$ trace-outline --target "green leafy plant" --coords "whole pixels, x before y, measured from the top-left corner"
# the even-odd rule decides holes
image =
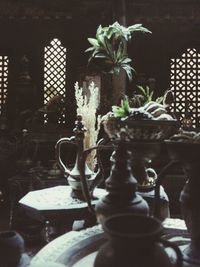
[[[115,116],[118,117],[123,117],[128,115],[129,113],[129,111],[130,109],[128,96],[125,95],[121,100],[120,106],[113,105],[112,107],[112,111]]]
[[[148,103],[153,101],[154,102],[158,104],[163,104],[165,94],[164,96],[157,97],[155,100],[154,95],[154,91],[148,86],[143,87],[138,85],[137,88],[137,89],[132,98],[129,98],[129,106],[137,108],[143,106]]]
[[[141,108],[145,106],[146,104],[151,103],[155,103],[159,105],[164,103],[163,102],[165,95],[163,96],[157,97],[154,101],[153,99],[154,91],[151,90],[148,86],[144,87],[140,86],[137,86],[140,92],[140,94],[135,94],[133,98],[129,98],[127,95],[124,95],[119,106],[113,105],[112,107],[112,111],[116,118],[117,117],[124,117],[130,115],[130,111],[135,108]]]
[[[149,86],[143,87],[138,85],[137,88],[138,88],[140,92],[143,97],[143,103],[140,103],[140,105],[144,105],[149,102],[154,101],[159,104],[162,103],[163,99],[163,96],[158,97],[154,100],[153,101],[154,91],[149,88]]]
[[[88,40],[91,45],[85,52],[89,52],[90,56],[88,62],[89,63],[105,72],[118,75],[122,68],[126,73],[130,81],[132,78],[132,73],[134,69],[130,66],[132,61],[128,56],[126,50],[126,43],[131,39],[133,32],[152,33],[148,29],[142,26],[142,24],[135,24],[128,27],[125,27],[116,22],[106,27],[99,26],[96,32],[96,38],[88,38]]]

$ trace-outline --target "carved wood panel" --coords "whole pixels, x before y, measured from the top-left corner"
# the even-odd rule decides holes
[[[171,88],[174,92],[175,97],[175,101],[173,105],[173,110],[182,120],[185,116],[189,116],[192,120],[193,127],[199,125],[200,111],[200,55],[195,48],[188,48],[181,56],[180,58],[175,58],[171,59]]]

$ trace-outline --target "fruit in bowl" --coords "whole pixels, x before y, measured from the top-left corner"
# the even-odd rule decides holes
[[[112,112],[107,113],[102,119],[105,131],[111,139],[116,140],[120,139],[121,132],[124,132],[127,140],[138,141],[159,141],[169,137],[177,131],[178,125],[177,120],[172,116],[174,115],[169,114],[168,107],[165,103],[162,104],[158,102],[152,100],[148,101],[143,105],[139,107],[131,107],[129,103],[129,99],[127,96],[123,96],[120,106],[112,106]],[[166,100],[166,95],[162,98]]]

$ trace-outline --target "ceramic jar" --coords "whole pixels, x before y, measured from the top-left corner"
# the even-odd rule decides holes
[[[20,234],[14,231],[3,231],[5,232],[0,232],[0,266],[13,267],[24,267],[28,266],[29,261],[28,256],[24,254],[24,241]]]

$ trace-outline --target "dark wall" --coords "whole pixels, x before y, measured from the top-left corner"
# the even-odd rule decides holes
[[[13,125],[17,115],[15,112],[16,100],[16,81],[18,78],[20,71],[20,61],[24,54],[28,57],[30,64],[29,69],[36,95],[32,100],[36,109],[43,105],[43,84],[44,52],[44,47],[48,45],[53,38],[58,38],[67,49],[66,88],[66,97],[69,103],[74,103],[74,83],[79,80],[80,73],[80,69],[87,68],[87,57],[84,52],[88,46],[87,41],[87,37],[94,36],[97,24],[92,27],[90,22],[86,19],[82,21],[64,19],[60,18],[58,19],[52,18],[44,19],[40,18],[34,19],[28,18],[24,19],[20,18],[9,19],[5,19],[0,20],[0,33],[3,37],[0,41],[0,51],[9,56],[9,86],[8,115],[12,125]],[[74,123],[75,115],[75,111],[71,119]]]
[[[150,1],[146,0],[138,0],[132,1],[126,0],[127,26],[136,23],[141,23],[146,27],[152,31],[152,35],[149,36],[138,34],[132,40],[132,42],[129,46],[129,50],[133,60],[133,64],[136,71],[136,77],[139,72],[146,73],[146,77],[152,77],[156,78],[157,82],[156,90],[158,95],[169,87],[170,79],[170,59],[181,55],[186,48],[193,47],[200,51],[200,41],[199,37],[200,31],[200,17],[199,19],[200,6],[199,1],[193,0],[165,0],[161,1],[157,0]]]
[[[67,79],[66,83],[67,87],[67,99],[74,104],[74,82],[79,80],[80,70],[87,68],[87,55],[83,52],[88,46],[87,37],[93,37],[99,24],[105,26],[112,23],[114,17],[117,21],[117,15],[122,16],[115,12],[120,1],[70,1],[61,1],[57,8],[54,1],[50,1],[49,4],[45,1],[21,1],[19,6],[10,0],[4,4],[1,1],[0,24],[0,52],[7,54],[10,58],[9,75],[9,94],[10,98],[8,102],[10,117],[15,120],[13,109],[15,105],[15,83],[19,70],[19,62],[22,56],[26,54],[30,61],[30,74],[35,87],[37,97],[34,100],[35,109],[39,107],[43,104],[43,57],[44,47],[49,43],[52,38],[57,37],[61,40],[63,45],[67,47],[68,54],[67,63]],[[169,87],[170,77],[170,58],[181,54],[184,49],[188,47],[195,47],[199,49],[199,41],[200,23],[198,13],[199,8],[198,1],[177,0],[173,1],[169,0],[161,1],[156,0],[152,1],[142,0],[128,1],[124,1],[126,5],[125,14],[127,26],[136,23],[141,23],[146,27],[152,31],[152,35],[145,35],[140,33],[136,33],[128,45],[129,56],[133,61],[133,66],[136,71],[134,75],[133,83],[127,84],[129,94],[134,88],[138,81],[138,77],[142,72],[147,79],[152,77],[156,79],[156,89],[155,94],[160,95]],[[76,114],[72,112],[72,125]]]

